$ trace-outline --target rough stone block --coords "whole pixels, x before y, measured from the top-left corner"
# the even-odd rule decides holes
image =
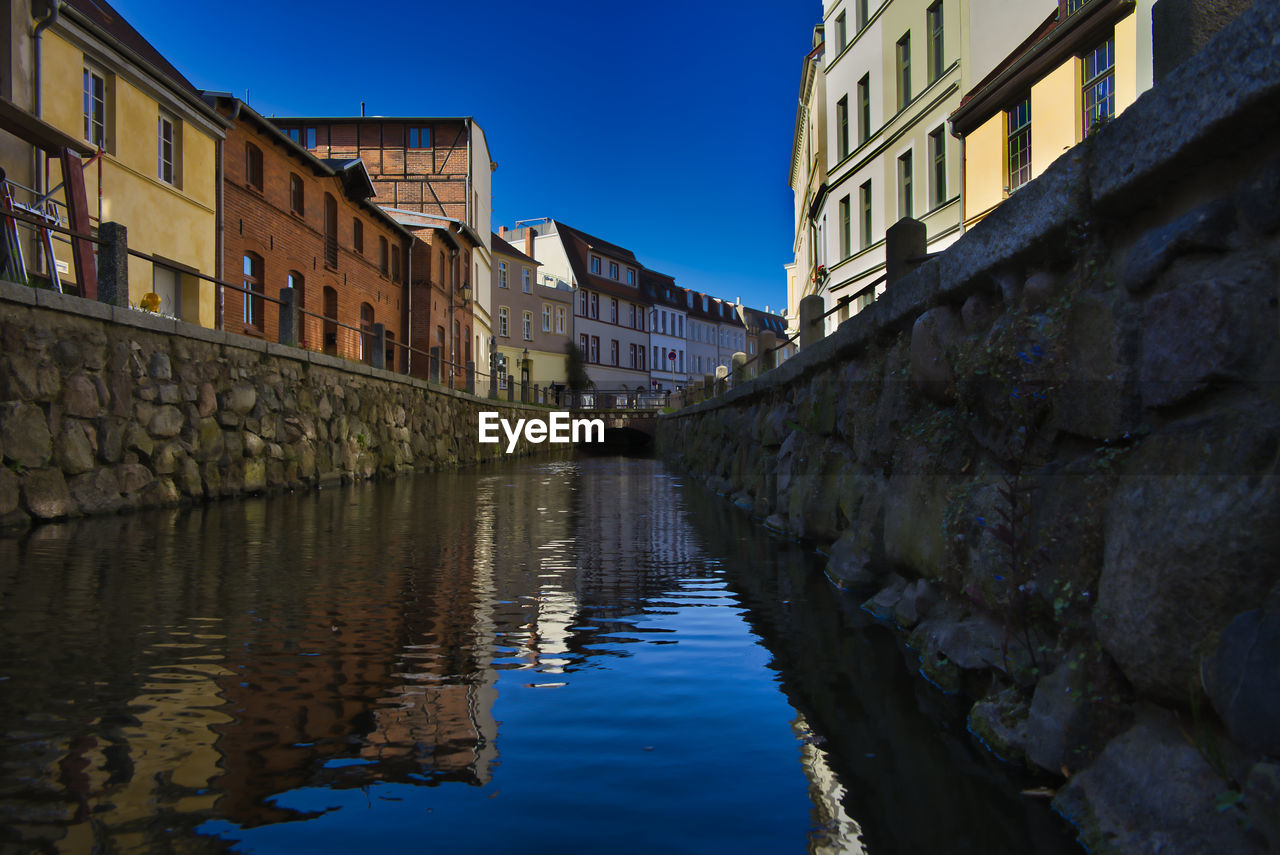
[[[1142,290],[1179,256],[1194,251],[1222,251],[1229,247],[1230,237],[1236,226],[1235,212],[1230,203],[1221,200],[1199,207],[1158,228],[1152,230],[1141,236],[1129,251],[1122,274],[1122,279],[1128,291],[1136,293]]]
[[[34,469],[47,465],[52,452],[52,441],[45,412],[37,405],[20,402],[0,404],[0,444],[7,459],[25,468]]]
[[[49,520],[64,517],[73,512],[74,506],[63,473],[57,469],[35,469],[27,472],[21,476],[21,488],[23,505],[32,516],[40,520]]]
[[[1269,233],[1275,231],[1280,224],[1280,157],[1272,160],[1240,185],[1237,195],[1242,222],[1258,233]]]
[[[1202,668],[1205,686],[1215,709],[1226,726],[1234,742],[1252,751],[1271,756],[1280,756],[1280,666],[1280,612],[1252,610],[1236,616],[1223,632],[1216,650]]]

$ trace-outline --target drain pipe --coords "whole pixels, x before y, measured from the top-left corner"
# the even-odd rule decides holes
[[[62,0],[50,0],[48,14],[36,24],[33,30],[33,56],[34,66],[33,89],[33,113],[38,118],[42,118],[42,32],[58,21]],[[35,191],[35,199],[40,199],[44,193],[44,183],[43,178],[48,155],[33,145],[31,162],[33,167],[32,186]],[[38,256],[43,259],[43,253]]]

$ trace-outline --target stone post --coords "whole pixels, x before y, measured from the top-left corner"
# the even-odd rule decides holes
[[[515,397],[516,383],[514,377],[511,375],[507,375],[508,381],[507,389],[509,402],[515,402]]]
[[[773,369],[776,365],[776,356],[775,349],[777,345],[776,334],[771,330],[765,330],[758,335],[759,367],[758,374]]]
[[[825,312],[825,301],[820,295],[810,295],[803,298],[799,303],[800,345],[801,349],[814,345],[824,337],[823,316]]]
[[[105,242],[99,246],[97,266],[98,270],[97,301],[116,306],[127,307],[129,291],[128,274],[127,229],[123,224],[112,222],[100,223],[99,238]]]
[[[886,287],[891,287],[914,269],[920,262],[907,260],[927,254],[927,229],[922,222],[909,218],[902,218],[886,230]]]
[[[707,399],[713,396],[715,391],[715,374],[704,374],[702,386],[703,390],[703,400]]]
[[[368,335],[372,343],[371,363],[374,368],[386,370],[386,332],[385,325],[381,323],[375,323],[372,327],[372,332]]]
[[[476,391],[476,365],[473,360],[466,363],[466,382],[465,391],[470,394],[474,395]]]
[[[732,376],[734,385],[745,382],[747,378],[746,366],[747,356],[744,352],[736,352],[731,356],[732,366]]]
[[[437,383],[441,382],[442,352],[442,348],[439,344],[430,348],[430,357],[429,380]]]
[[[720,395],[727,391],[729,383],[730,370],[728,366],[720,365],[715,368],[714,395]]]
[[[295,289],[287,287],[280,290],[279,296],[280,300],[278,330],[278,343],[296,346],[298,341],[299,319],[298,293]]]
[[[1152,6],[1152,39],[1154,83],[1158,84],[1172,71],[1203,48],[1218,32],[1252,4],[1253,0],[1159,0]]]

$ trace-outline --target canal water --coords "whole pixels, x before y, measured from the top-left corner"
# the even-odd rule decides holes
[[[919,679],[899,638],[867,618],[825,580],[811,554],[766,532],[656,460],[617,457],[519,463],[306,493],[46,526],[0,544],[0,851],[16,852],[800,853],[1065,853],[1077,851],[1064,824],[966,734],[960,706]]]

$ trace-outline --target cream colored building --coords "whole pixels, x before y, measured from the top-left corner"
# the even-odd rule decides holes
[[[785,266],[787,273],[787,328],[794,330],[798,328],[798,306],[801,299],[812,294],[820,293],[825,282],[825,256],[819,253],[826,248],[818,238],[822,215],[818,206],[826,181],[826,127],[824,57],[824,30],[822,24],[814,28],[811,51],[804,59],[793,141],[789,181],[794,197],[794,262]]]
[[[102,151],[101,159],[83,170],[93,226],[113,220],[127,227],[129,248],[154,256],[155,261],[134,257],[129,260],[129,303],[137,305],[148,292],[160,294],[162,307],[186,321],[210,327],[216,324],[215,287],[190,274],[217,276],[218,157],[227,124],[202,100],[197,90],[116,12],[104,2],[73,0],[38,5],[35,18],[30,0],[9,4],[9,70],[22,74],[5,80],[7,95],[44,121]],[[6,172],[52,189],[63,181],[57,160],[50,163],[48,183],[43,181],[43,155],[32,172],[33,153],[7,138],[0,150]]]
[[[828,332],[883,291],[886,229],[901,218],[912,217],[926,224],[929,251],[942,250],[962,232],[960,143],[949,132],[948,117],[959,105],[962,91],[962,47],[966,36],[967,2],[961,0],[824,0],[824,66],[825,88],[827,184],[820,197],[815,233],[818,259],[825,258],[827,279],[820,292],[830,310],[847,297],[848,303],[828,319]]]
[[[522,363],[528,359],[531,386],[567,388],[567,344],[571,339],[573,316],[573,292],[566,281],[558,288],[553,279],[538,276],[540,263],[527,252],[522,252],[498,234],[490,234],[493,253],[493,272],[492,281],[494,334],[499,354],[506,359],[504,369],[499,372],[499,389],[505,389],[512,379],[518,384],[522,375]],[[527,250],[532,251],[532,236],[526,236]]]
[[[1025,34],[1018,45],[1001,54],[989,49],[973,70],[977,80],[952,118],[954,132],[964,141],[965,186],[964,215],[966,228],[977,223],[1019,187],[1045,171],[1064,152],[1082,140],[1093,125],[1113,119],[1153,84],[1151,1],[1123,2],[1116,0],[1043,0],[1018,8]],[[1002,6],[994,0],[985,0],[985,6]],[[1026,21],[1034,10],[1040,20]],[[987,13],[994,18],[999,10],[994,8]]]

